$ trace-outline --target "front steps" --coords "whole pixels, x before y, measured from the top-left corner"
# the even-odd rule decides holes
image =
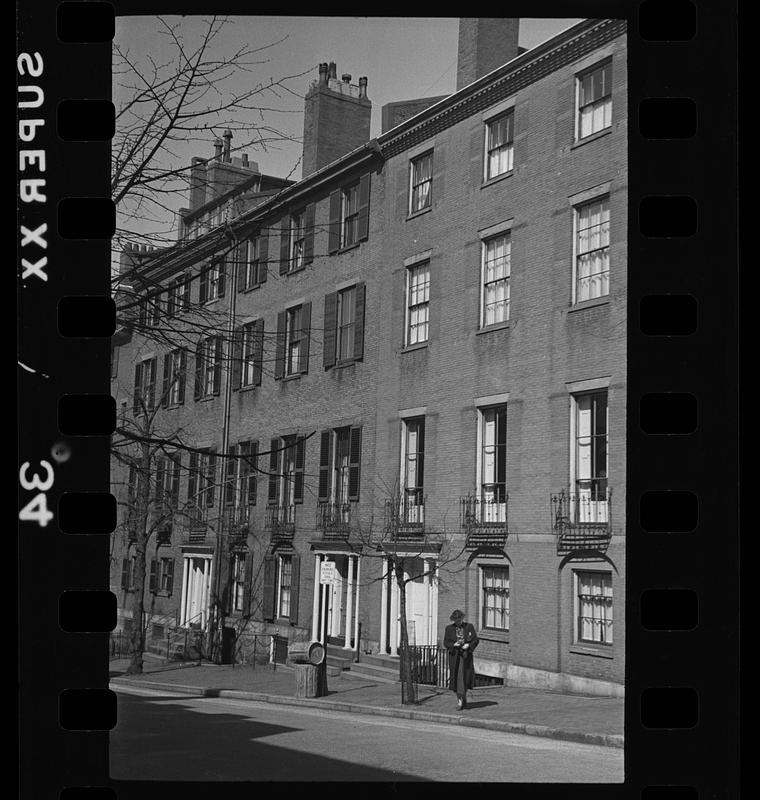
[[[360,662],[350,664],[350,676],[363,678],[386,683],[397,683],[399,680],[399,658],[387,655],[368,655],[362,654]]]

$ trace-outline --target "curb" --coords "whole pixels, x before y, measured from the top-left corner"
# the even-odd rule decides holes
[[[110,679],[111,684],[153,688],[182,695],[199,695],[203,697],[222,697],[263,702],[274,704],[297,706],[372,716],[383,716],[485,729],[504,732],[558,739],[586,744],[619,748],[624,748],[624,735],[601,734],[567,731],[541,725],[493,720],[481,720],[431,712],[365,705],[328,700],[292,697],[256,692],[226,689],[212,689],[176,684],[170,684],[119,677]]]

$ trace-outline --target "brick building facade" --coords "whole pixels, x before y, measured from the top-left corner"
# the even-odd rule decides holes
[[[304,150],[311,160],[297,184],[259,175],[257,166],[239,164],[235,187],[200,198],[196,185],[178,244],[159,252],[125,252],[124,281],[144,299],[117,339],[113,387],[124,420],[150,419],[157,433],[186,445],[158,456],[157,480],[171,507],[148,544],[150,615],[159,628],[205,627],[215,606],[240,659],[247,656],[251,634],[277,632],[291,639],[328,637],[338,647],[394,655],[399,641],[399,595],[387,569],[387,554],[405,554],[407,619],[413,644],[437,644],[452,608],[462,608],[480,632],[476,670],[509,680],[557,681],[566,675],[620,684],[624,677],[627,132],[625,23],[587,19],[527,52],[517,48],[515,19],[501,45],[481,26],[461,23],[459,89],[449,97],[407,102],[416,112],[369,142],[367,80],[338,86],[334,64],[325,64],[307,97]],[[112,580],[127,625],[131,562],[129,515],[125,512],[115,538]],[[114,492],[124,501],[137,482],[122,461],[114,461]],[[334,563],[334,583],[320,586],[318,574],[323,563]],[[139,398],[152,392],[155,411],[140,408]],[[229,158],[229,140],[217,149],[216,162]],[[170,283],[184,275],[189,297]]]

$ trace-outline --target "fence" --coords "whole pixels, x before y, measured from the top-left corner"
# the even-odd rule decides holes
[[[127,657],[131,655],[130,637],[130,633],[122,631],[116,631],[109,634],[109,660]]]
[[[442,646],[410,646],[411,658],[412,681],[417,684],[448,688],[450,678],[448,652]],[[503,679],[479,674],[474,675],[474,687],[497,685],[503,685]],[[399,673],[401,678],[401,665],[399,665]]]

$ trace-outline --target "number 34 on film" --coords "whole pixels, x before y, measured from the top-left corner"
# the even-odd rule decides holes
[[[39,466],[46,473],[43,480],[39,472],[35,471],[30,476],[29,472],[31,467],[30,462],[24,462],[21,466],[19,472],[19,481],[21,488],[27,491],[39,491],[19,512],[19,519],[28,522],[35,522],[41,527],[46,527],[49,521],[53,518],[54,514],[48,510],[46,492],[53,486],[55,478],[53,468],[47,460],[39,460]]]

